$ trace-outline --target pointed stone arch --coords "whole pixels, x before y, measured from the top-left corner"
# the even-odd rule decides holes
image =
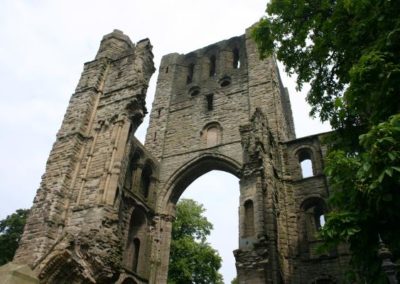
[[[213,170],[221,170],[232,174],[240,179],[241,177],[241,170],[242,166],[241,163],[231,158],[221,154],[213,153],[206,153],[194,158],[177,169],[166,184],[163,200],[159,207],[167,208],[171,208],[171,204],[176,204],[179,198],[186,188],[195,180],[202,175]]]

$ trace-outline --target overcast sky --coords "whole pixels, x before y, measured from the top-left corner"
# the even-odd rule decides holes
[[[71,95],[76,87],[84,62],[93,60],[103,35],[109,33],[114,29],[120,29],[135,42],[149,37],[154,47],[155,63],[157,68],[162,55],[173,52],[186,53],[218,41],[243,34],[244,30],[263,16],[266,0],[203,0],[199,1],[185,0],[132,0],[128,1],[106,0],[85,1],[79,0],[56,1],[52,0],[0,0],[0,166],[0,220],[20,208],[29,208],[44,172],[45,164]],[[207,215],[215,227],[212,242],[224,258],[224,280],[229,283],[236,274],[231,250],[237,249],[237,212],[239,192],[238,179],[226,173],[212,172],[199,178],[185,193],[185,197],[193,197],[204,204],[207,209]],[[309,135],[328,130],[328,126],[323,126],[316,120],[312,121],[308,117],[309,108],[304,102],[304,95],[296,94],[293,83],[282,74],[285,85],[289,87],[298,137]],[[152,77],[147,99],[147,106],[150,111],[157,74]],[[143,141],[148,121],[146,120],[137,133],[138,138]]]

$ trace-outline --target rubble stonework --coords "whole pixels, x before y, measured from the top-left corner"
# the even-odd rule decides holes
[[[149,80],[154,70],[150,43],[147,39],[134,44],[120,30],[104,36],[94,61],[86,63],[77,88],[71,99],[56,141],[50,154],[41,185],[38,191],[14,262],[29,265],[41,283],[167,283],[167,276],[172,224],[178,199],[190,183],[208,171],[221,169],[240,178],[239,231],[238,249],[234,251],[239,283],[341,283],[348,258],[346,249],[339,248],[324,256],[315,251],[319,243],[316,233],[321,225],[320,219],[328,209],[325,201],[329,194],[327,182],[323,174],[323,159],[326,150],[319,135],[296,139],[288,92],[282,85],[275,59],[260,60],[256,47],[247,30],[246,34],[216,43],[187,54],[168,54],[163,57],[160,65],[157,86],[144,147],[133,135],[146,113],[145,96]],[[312,166],[312,175],[306,178],[302,175],[300,163],[308,159]]]

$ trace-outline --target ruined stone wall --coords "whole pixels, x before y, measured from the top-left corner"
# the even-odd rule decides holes
[[[320,253],[316,250],[321,243],[317,235],[319,229],[323,226],[324,216],[329,210],[326,202],[329,196],[329,188],[327,179],[323,174],[323,159],[326,154],[327,147],[322,143],[324,135],[315,135],[281,143],[283,158],[283,184],[280,195],[280,215],[278,219],[279,235],[279,250],[282,261],[282,269],[285,283],[317,283],[315,281],[327,281],[322,283],[342,283],[344,279],[344,273],[350,257],[346,248],[340,247],[328,253]],[[307,160],[309,161],[308,171],[302,171],[301,163]]]
[[[326,204],[329,193],[329,186],[323,174],[323,160],[326,150],[319,135],[296,139],[288,94],[281,81],[276,63],[273,58],[261,60],[249,33],[210,45],[187,54],[169,54],[162,58],[155,97],[144,147],[133,135],[146,113],[145,96],[149,79],[154,70],[150,42],[144,39],[135,45],[121,32],[116,30],[103,38],[95,60],[85,64],[81,79],[71,99],[51,153],[14,262],[28,264],[43,283],[167,283],[167,278],[171,232],[176,203],[183,192],[192,181],[211,170],[223,170],[240,178],[239,220],[238,231],[239,238],[238,249],[234,251],[239,283],[340,283],[348,259],[347,248],[340,247],[326,254],[319,254],[316,249],[320,242],[316,234],[323,222],[321,218],[329,209]],[[309,176],[304,176],[300,164],[306,160],[313,166]]]
[[[82,75],[75,92],[72,96],[69,105],[46,166],[46,170],[29,216],[21,242],[13,261],[30,264],[43,283],[107,283],[117,280],[122,263],[122,251],[126,242],[121,237],[129,227],[121,216],[130,215],[135,205],[140,204],[139,197],[130,202],[123,193],[126,172],[129,164],[128,158],[131,152],[138,148],[140,143],[132,135],[141,122],[145,113],[145,96],[149,79],[154,71],[150,41],[146,40],[141,41],[134,45],[126,35],[117,30],[103,38],[95,60],[85,64]],[[145,219],[149,219],[151,209],[145,205]],[[148,271],[141,270],[139,274],[148,275]],[[133,203],[127,208],[128,202]]]
[[[247,31],[245,35],[222,41],[184,55],[174,53],[162,57],[155,98],[150,117],[150,124],[147,132],[145,146],[160,162],[160,171],[156,211],[160,218],[155,229],[162,231],[161,241],[154,246],[153,262],[161,262],[161,267],[154,279],[158,283],[165,283],[168,266],[168,261],[171,220],[174,214],[174,205],[188,185],[198,177],[207,172],[215,169],[227,171],[241,178],[240,219],[239,230],[239,249],[236,253],[238,269],[243,271],[243,278],[253,283],[276,282],[279,274],[279,263],[277,251],[277,234],[275,204],[277,200],[277,188],[273,168],[280,168],[276,142],[294,138],[294,128],[288,95],[281,83],[278,70],[274,59],[260,60],[255,44]],[[252,211],[254,224],[250,235],[246,233],[246,211]],[[256,270],[260,271],[258,276],[253,276]]]

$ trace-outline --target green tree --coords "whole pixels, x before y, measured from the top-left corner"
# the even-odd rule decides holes
[[[0,266],[12,260],[16,251],[18,247],[18,244],[21,238],[29,210],[27,209],[17,209],[16,212],[6,217],[6,219],[0,221]]]
[[[329,121],[335,131],[327,140],[330,146],[326,167],[326,171],[332,190],[330,201],[332,210],[321,233],[327,247],[336,245],[340,242],[348,242],[351,252],[354,275],[369,283],[379,283],[383,278],[377,253],[378,245],[378,232],[397,260],[400,256],[400,211],[398,207],[400,199],[400,114],[400,1],[388,0],[362,0],[358,1],[344,0],[272,0],[267,6],[267,14],[253,30],[253,35],[258,45],[261,56],[276,54],[277,59],[284,63],[286,72],[297,75],[297,88],[301,89],[305,82],[312,86],[306,98],[312,107],[311,115],[318,115],[322,121]]]
[[[213,227],[212,225],[203,214],[205,210],[202,205],[191,199],[183,199],[176,205],[176,217],[172,227],[172,236],[168,279],[168,283],[182,284],[191,283],[223,283],[222,276],[218,271],[221,265],[222,260],[217,251],[212,248],[206,241],[207,237],[210,233]]]

